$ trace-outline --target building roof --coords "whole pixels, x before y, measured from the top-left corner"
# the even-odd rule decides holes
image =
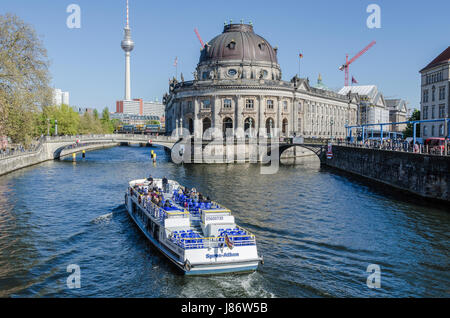
[[[252,25],[246,24],[229,24],[224,26],[223,33],[217,36],[207,43],[205,45],[201,52],[200,59],[200,63],[204,62],[215,61],[238,60],[252,62],[268,62],[278,64],[276,51],[273,48],[264,38],[254,33]]]
[[[349,93],[367,97],[367,99],[371,104],[376,105],[381,107],[385,107],[386,103],[383,96],[378,90],[377,86],[373,85],[364,85],[360,86],[346,86],[342,88],[339,92],[339,94],[346,95]]]
[[[362,96],[364,96],[375,97],[375,96],[378,91],[376,86],[374,85],[365,85],[361,86],[346,86],[342,88],[339,92],[339,94],[346,95],[350,92],[352,93],[356,93]]]
[[[394,110],[401,111],[405,111],[405,113],[407,109],[406,105],[406,101],[401,99],[385,99],[386,105],[389,109]]]
[[[433,67],[438,65],[442,63],[448,63],[450,60],[450,46],[445,50],[438,56],[432,61],[424,68],[419,72],[421,72],[425,70]]]

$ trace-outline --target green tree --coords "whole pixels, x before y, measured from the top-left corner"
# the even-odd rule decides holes
[[[109,134],[113,133],[115,129],[114,124],[110,119],[108,106],[102,110],[102,118],[101,120],[104,131],[104,133]]]
[[[413,129],[413,124],[407,124],[407,125],[404,131],[403,132],[405,138],[408,137],[413,137],[414,127]],[[408,121],[416,121],[420,120],[420,111],[416,109],[412,114]],[[420,124],[417,124],[416,127],[416,137],[420,137]]]
[[[0,15],[0,135],[8,135],[14,142],[27,144],[38,131],[36,125],[39,108],[44,105],[48,105],[51,98],[51,90],[49,86],[49,78],[47,53],[32,26],[25,23],[14,14]]]

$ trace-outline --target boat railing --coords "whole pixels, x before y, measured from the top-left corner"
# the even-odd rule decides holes
[[[154,203],[150,200],[148,200],[144,199],[144,206],[146,210],[150,213],[150,215],[157,219],[159,219],[161,223],[162,222],[166,219],[171,218],[189,218],[189,212],[186,210],[165,210],[169,208],[160,207]]]
[[[169,240],[176,245],[184,249],[192,249],[215,248],[222,248],[227,245],[225,241],[225,236],[211,237],[202,237],[194,232],[177,231],[173,231],[167,230]],[[256,237],[252,234],[247,234],[243,235],[228,235],[229,240],[233,246],[247,246],[256,245]]]

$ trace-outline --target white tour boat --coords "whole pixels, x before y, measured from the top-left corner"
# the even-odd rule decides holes
[[[197,275],[252,271],[256,270],[259,263],[263,263],[262,257],[258,256],[255,235],[235,224],[235,220],[230,210],[214,202],[202,203],[195,202],[188,196],[181,193],[180,189],[185,189],[177,182],[169,179],[164,192],[162,179],[153,179],[152,183],[146,179],[130,181],[125,198],[126,207],[130,216],[149,241],[163,253],[173,263],[187,275]],[[168,201],[172,207],[161,207],[153,203],[151,199],[151,191],[154,187],[159,189],[164,201]]]

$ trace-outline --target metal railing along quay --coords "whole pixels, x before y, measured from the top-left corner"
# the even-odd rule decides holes
[[[359,148],[378,150],[385,150],[399,152],[406,152],[410,153],[423,154],[443,156],[450,156],[450,142],[447,143],[447,149],[445,149],[445,145],[439,145],[433,146],[421,144],[416,143],[415,145],[409,142],[400,140],[393,140],[391,141],[382,141],[384,142],[376,141],[356,142],[334,142],[331,144],[335,145]]]

